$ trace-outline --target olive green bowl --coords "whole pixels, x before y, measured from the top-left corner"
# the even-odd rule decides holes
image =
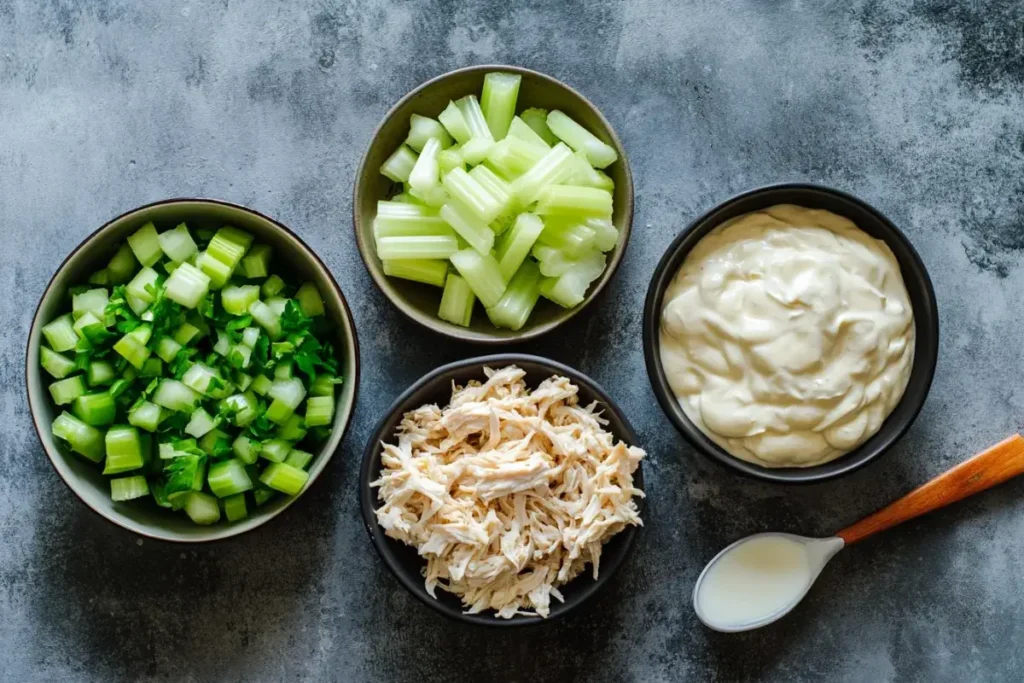
[[[153,539],[181,542],[204,542],[229,538],[258,527],[284,511],[297,497],[278,496],[260,507],[251,508],[249,517],[233,524],[223,520],[211,526],[196,526],[184,515],[157,507],[150,499],[116,504],[110,500],[109,478],[102,476],[99,466],[78,457],[56,442],[50,426],[60,410],[49,397],[48,384],[52,379],[40,369],[39,358],[42,325],[70,309],[68,288],[85,282],[90,274],[103,266],[128,235],[151,220],[161,230],[185,221],[190,227],[213,229],[229,224],[249,232],[274,249],[274,266],[280,271],[315,283],[323,296],[326,315],[333,321],[344,381],[341,385],[331,435],[311,464],[306,491],[321,474],[343,438],[355,404],[358,381],[358,345],[354,324],[343,294],[325,265],[300,238],[280,223],[242,206],[207,199],[171,199],[134,209],[105,224],[74,249],[58,269],[45,290],[32,321],[26,354],[26,383],[33,424],[49,460],[65,483],[89,508],[116,525]]]
[[[610,124],[593,104],[572,88],[550,76],[526,68],[503,65],[482,65],[455,70],[432,79],[413,90],[392,107],[376,130],[358,168],[353,199],[353,220],[358,248],[371,277],[392,303],[405,315],[428,329],[457,339],[484,344],[500,344],[531,339],[550,331],[575,316],[603,290],[618,268],[627,245],[633,216],[633,185],[626,153]],[[590,287],[584,301],[569,310],[541,298],[523,329],[512,331],[494,327],[478,305],[470,327],[466,328],[443,321],[437,317],[441,294],[440,288],[386,276],[375,251],[373,225],[377,202],[395,194],[395,184],[379,172],[380,166],[407,137],[410,115],[417,114],[436,118],[451,101],[470,94],[480,94],[485,74],[495,71],[512,72],[522,76],[516,111],[534,107],[561,110],[615,149],[619,159],[605,170],[615,182],[613,222],[619,232],[619,242],[609,254],[605,272]]]

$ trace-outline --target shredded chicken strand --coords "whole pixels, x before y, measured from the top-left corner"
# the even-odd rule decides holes
[[[375,516],[387,535],[415,548],[427,563],[424,573],[426,591],[435,598],[437,587],[459,596],[469,614],[493,609],[499,617],[511,618],[517,615],[549,616],[552,599],[563,601],[559,588],[579,575],[589,563],[597,580],[603,543],[630,525],[643,525],[634,498],[645,494],[633,485],[633,474],[646,452],[613,439],[595,403],[579,407],[578,388],[563,376],[551,376],[531,391],[524,382],[525,372],[514,365],[499,370],[485,369],[486,381],[453,386],[449,406],[424,405],[405,414],[396,433],[397,444],[383,444],[381,477],[372,483],[382,504]]]

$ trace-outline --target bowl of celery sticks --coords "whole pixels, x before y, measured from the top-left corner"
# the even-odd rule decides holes
[[[31,325],[26,356],[28,396],[34,425],[47,456],[62,479],[87,506],[115,524],[148,537],[169,541],[200,542],[226,538],[255,528],[282,512],[316,480],[341,442],[353,409],[358,383],[358,345],[353,321],[344,296],[327,268],[303,241],[282,224],[247,208],[215,200],[174,199],[139,207],[114,219],[89,236],[62,263],[43,294]]]
[[[629,166],[622,145],[607,120],[584,96],[552,77],[521,67],[486,65],[456,70],[428,81],[405,96],[386,114],[359,166],[353,201],[354,224],[359,251],[373,280],[401,312],[423,326],[454,338],[487,345],[532,339],[571,319],[602,291],[618,267],[628,241],[633,214],[633,189]]]

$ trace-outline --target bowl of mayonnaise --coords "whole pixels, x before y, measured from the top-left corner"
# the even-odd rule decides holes
[[[849,473],[881,455],[909,429],[924,403],[934,375],[938,350],[938,315],[934,292],[925,266],[906,236],[885,216],[862,200],[837,190],[809,184],[781,184],[752,190],[731,198],[695,220],[672,242],[656,269],[646,297],[643,326],[645,361],[655,394],[671,422],[697,450],[734,471],[763,480],[790,483],[818,482]]]

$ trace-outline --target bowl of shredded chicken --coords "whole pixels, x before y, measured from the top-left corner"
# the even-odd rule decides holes
[[[642,484],[640,464],[646,453],[636,445],[636,435],[605,393],[581,374],[542,358],[505,355],[453,364],[428,375],[398,400],[392,415],[383,422],[364,464],[364,513],[378,549],[403,583],[425,601],[452,615],[496,621],[540,620],[557,615],[585,599],[622,563],[641,518]]]

